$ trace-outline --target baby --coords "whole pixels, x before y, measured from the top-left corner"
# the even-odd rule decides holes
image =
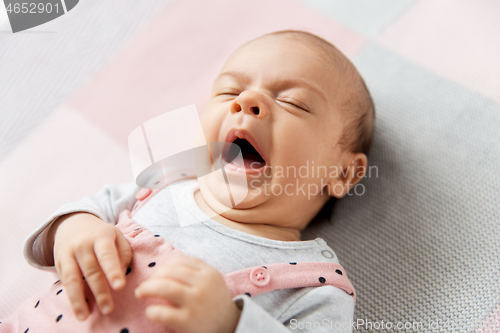
[[[179,184],[182,206],[173,206],[170,185],[161,190],[140,189],[133,183],[105,187],[96,195],[61,207],[25,241],[25,255],[30,264],[39,268],[56,270],[61,279],[55,283],[52,297],[62,301],[60,293],[65,294],[76,319],[72,331],[78,331],[78,323],[90,322],[92,316],[98,319],[86,329],[96,332],[112,331],[99,326],[111,321],[120,321],[118,332],[286,332],[290,330],[351,332],[355,298],[355,293],[333,251],[321,238],[301,241],[301,232],[331,198],[342,198],[365,174],[374,125],[374,105],[364,82],[351,62],[331,44],[312,34],[300,31],[281,31],[268,34],[248,42],[235,51],[226,62],[215,81],[209,103],[201,121],[206,142],[233,142],[241,147],[245,163],[239,164],[226,157],[225,173],[248,175],[248,195],[232,209],[224,204],[220,194],[221,184],[209,178]],[[196,216],[204,222],[181,227],[175,210]],[[43,331],[57,332],[57,326],[70,318],[61,311]],[[44,299],[39,299],[25,317],[34,318],[43,306]],[[142,315],[146,318],[135,330],[124,324]],[[298,171],[306,166],[316,169],[303,178]],[[28,330],[19,319],[12,327],[23,332]],[[135,298],[127,299],[124,291],[128,287]]]

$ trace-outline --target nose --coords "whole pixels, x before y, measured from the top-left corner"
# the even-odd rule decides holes
[[[246,90],[239,94],[237,98],[234,99],[231,105],[231,113],[236,113],[242,111],[247,114],[254,115],[260,118],[262,118],[266,116],[268,112],[265,101],[265,96],[261,93],[251,90]]]

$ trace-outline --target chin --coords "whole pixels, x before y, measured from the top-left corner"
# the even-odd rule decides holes
[[[226,172],[226,178],[229,182],[229,186],[226,182],[222,173],[215,172],[205,176],[198,178],[200,186],[200,190],[205,200],[210,207],[219,214],[221,214],[231,209],[251,209],[265,202],[267,198],[263,190],[259,188],[254,188],[250,187],[246,177],[242,178],[237,178]]]
[[[236,209],[249,209],[254,208],[262,204],[266,201],[267,197],[265,196],[264,192],[259,189],[251,189],[243,200],[237,204],[235,206]]]

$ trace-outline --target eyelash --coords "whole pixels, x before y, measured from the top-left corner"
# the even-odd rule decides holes
[[[238,96],[239,94],[240,93],[224,92],[223,93],[219,93],[215,96]]]
[[[278,102],[285,103],[299,109],[309,113],[309,111],[308,110],[301,107],[291,102],[282,100],[277,100]],[[217,96],[239,96],[239,93],[227,92],[223,92],[216,95]]]
[[[293,103],[288,101],[278,100],[276,101],[280,102],[285,103],[301,110],[306,111],[304,112],[309,112],[308,110],[301,107]]]

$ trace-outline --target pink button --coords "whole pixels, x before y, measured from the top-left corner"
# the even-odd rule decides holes
[[[141,188],[137,193],[135,197],[137,200],[141,200],[141,201],[148,197],[149,195],[152,191],[151,189]]]
[[[255,285],[259,287],[261,287],[265,286],[269,283],[271,278],[268,272],[265,268],[261,267],[257,267],[253,269],[252,269],[250,273],[250,281]]]

